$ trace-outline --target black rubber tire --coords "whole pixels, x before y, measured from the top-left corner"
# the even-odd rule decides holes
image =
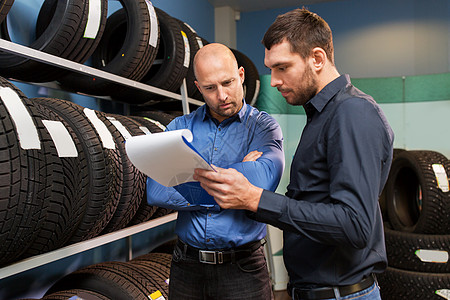
[[[126,226],[131,226],[139,224],[147,221],[151,218],[155,211],[156,211],[157,207],[148,204],[146,198],[146,187],[145,190],[144,195],[139,207],[136,212],[134,216]],[[146,132],[155,133],[164,131],[164,126],[158,122],[144,117],[134,116],[127,116],[139,123],[140,127],[146,127],[141,129]]]
[[[379,197],[379,203],[382,215],[384,220],[388,220],[386,204],[386,187],[387,183],[386,183]],[[396,156],[400,153],[407,150],[399,148],[394,148],[393,151],[393,160],[395,160]]]
[[[130,263],[118,262],[106,262],[83,268],[67,275],[59,280],[48,290],[46,294],[50,294],[56,292],[69,289],[83,289],[93,291],[101,294],[111,299],[131,300],[140,299],[147,299],[150,294],[156,291],[155,281],[143,268]]]
[[[47,166],[52,168],[53,174],[52,195],[47,215],[45,221],[34,242],[27,250],[25,256],[30,256],[44,253],[59,248],[65,244],[75,231],[80,223],[85,212],[87,201],[87,187],[89,183],[88,172],[88,168],[83,154],[79,153],[77,157],[61,157],[57,154],[55,141],[53,137],[49,140],[42,140],[42,143],[48,143],[53,150],[50,154],[47,154]],[[31,99],[44,120],[57,121],[65,125],[63,119],[50,109],[36,101]],[[77,153],[81,151],[80,143],[71,127],[66,127],[75,145],[78,145]]]
[[[205,41],[205,40],[198,36],[196,32],[189,24],[185,23],[183,23],[187,26],[195,33],[195,37],[197,45],[198,45],[198,49],[200,49],[205,45],[209,43]],[[195,87],[195,91],[189,96],[191,97],[199,100],[204,101],[202,94],[200,92],[196,86]],[[189,67],[192,69],[190,74],[188,71],[188,74],[186,78],[187,81],[194,81],[195,79],[195,75],[194,71],[193,60],[192,61],[192,65]],[[194,50],[196,46],[194,44]]]
[[[104,33],[100,42],[92,57],[92,67],[127,78],[138,81],[143,78],[150,68],[156,56],[159,45],[159,26],[152,28],[151,23],[151,15],[149,11],[153,11],[153,6],[148,6],[146,0],[120,0],[123,7],[108,17]],[[59,79],[62,87],[68,90],[81,92],[94,95],[113,95],[126,87],[101,78],[96,78],[92,76],[87,76],[75,73],[72,73]],[[157,34],[157,42],[156,46],[150,45],[151,36]]]
[[[134,216],[145,196],[145,190],[146,176],[137,169],[130,161],[126,153],[125,146],[125,142],[128,137],[121,134],[121,136],[116,142],[119,151],[122,159],[123,177],[121,198],[113,216],[105,228],[102,233],[109,233],[124,228],[131,220]],[[117,121],[127,130],[129,135],[133,136],[144,135],[144,132],[139,127],[138,123],[124,116],[113,114],[107,114],[108,119],[115,125]]]
[[[148,118],[159,122],[163,125],[166,126],[175,118],[173,115],[166,113],[158,111],[138,111],[140,112],[136,112],[135,115]]]
[[[122,200],[123,187],[124,179],[124,164],[122,160],[124,151],[124,140],[121,134],[115,125],[107,118],[107,114],[99,111],[95,111],[97,116],[105,125],[111,134],[113,138],[115,145],[114,149],[103,149],[108,151],[111,159],[110,162],[111,163],[110,167],[113,174],[113,185],[112,183],[113,195],[116,196],[112,198],[110,203],[107,207],[106,214],[108,216],[106,224],[101,224],[98,230],[100,230],[100,234],[95,231],[96,236],[102,234],[104,230],[108,225],[114,217],[117,208]]]
[[[141,261],[152,262],[158,264],[160,264],[170,269],[172,260],[172,257],[173,249],[172,252],[168,253],[153,252],[138,256],[130,261],[131,263],[135,263]]]
[[[103,295],[92,291],[80,289],[72,289],[70,290],[65,290],[57,292],[45,296],[40,300],[66,300],[71,299],[76,300],[74,299],[95,300],[109,300],[111,299]]]
[[[210,43],[208,42],[210,41],[208,41],[202,37],[200,37],[203,45],[204,46]]]
[[[442,191],[438,186],[437,180],[432,167],[433,164],[439,164],[443,165],[448,177],[450,173],[450,164],[447,158],[438,152],[430,151],[416,151],[403,151],[398,154],[392,164],[386,187],[386,203],[389,222],[395,230],[418,233],[439,234],[448,234],[450,230],[450,193]]]
[[[146,200],[146,198],[145,197],[134,216],[127,225],[127,227],[143,223],[150,220],[152,216],[155,212],[157,208],[156,206],[149,205]]]
[[[133,265],[137,268],[142,270],[144,274],[146,274],[148,280],[152,282],[156,290],[160,291],[165,299],[169,299],[168,295],[169,291],[169,284],[170,268],[163,261],[157,262],[159,261],[148,261],[141,260],[137,261],[130,261],[129,264]]]
[[[258,70],[254,64],[246,55],[239,51],[235,49],[231,49],[237,60],[239,67],[243,67],[245,71],[245,77],[243,85],[244,87],[244,96],[247,104],[254,106],[256,103],[260,88],[260,82]]]
[[[14,0],[0,0],[0,23],[2,23],[5,19],[12,6],[14,2]]]
[[[96,130],[83,111],[83,107],[65,100],[52,98],[34,98],[33,100],[45,105],[61,116],[64,119],[68,126],[72,128],[81,144],[82,149],[81,153],[86,157],[86,164],[88,167],[89,176],[88,197],[86,211],[77,229],[68,242],[68,244],[82,241],[96,236],[105,228],[112,217],[115,210],[118,204],[121,192],[121,188],[120,184],[122,172],[121,168],[120,157],[116,149],[106,149],[102,146],[102,142]],[[99,117],[104,121],[107,117]]]
[[[156,14],[158,18],[160,29],[160,44],[156,58],[150,69],[140,82],[172,92],[178,92],[183,80],[186,76],[188,70],[188,66],[185,62],[189,63],[189,57],[185,59],[186,55],[185,50],[185,40],[183,37],[181,28],[176,20],[162,10],[155,7]],[[113,95],[113,99],[124,102],[138,104],[146,103],[150,100],[157,100],[165,98],[161,95],[134,89],[126,89],[119,94]]]
[[[51,195],[52,177],[48,172],[47,161],[47,144],[40,144],[41,149],[24,149],[19,139],[18,128],[25,116],[12,116],[4,102],[4,96],[0,95],[0,187],[1,191],[0,198],[0,266],[14,261],[22,255],[34,241],[40,229],[43,225],[47,212]],[[24,105],[36,129],[39,141],[47,134],[42,123],[39,113],[30,100],[16,87],[5,79],[0,77],[0,87],[9,88],[17,94],[20,100]]]
[[[195,80],[195,76],[194,72],[193,63],[195,55],[202,45],[201,40],[194,29],[184,22],[180,20],[175,18],[175,19],[179,24],[183,31],[186,35],[189,43],[190,55],[190,62],[188,70],[186,77],[186,83],[188,95],[189,97],[199,99],[203,99],[194,82]]]
[[[439,263],[422,261],[417,254],[417,250],[435,250],[447,252],[447,258],[450,253],[450,235],[427,235],[396,231],[385,227],[385,236],[388,261],[388,265],[392,267],[411,271],[431,273],[450,273],[450,261]]]
[[[155,133],[164,131],[166,127],[158,121],[152,119],[147,117],[137,116],[127,116],[130,118],[134,120],[140,124],[140,126],[146,127],[145,131],[149,131],[151,133]]]
[[[377,274],[378,281],[380,286],[381,298],[384,300],[414,300],[412,299],[423,300],[425,299],[430,300],[434,299],[439,300],[445,299],[435,293],[437,291],[443,289],[448,289],[450,285],[450,274],[441,274],[412,272],[388,267],[386,271],[381,274]]]
[[[150,220],[155,219],[161,217],[162,217],[171,213],[175,212],[175,210],[167,208],[161,207],[157,207],[156,211],[153,214],[150,219]]]
[[[41,34],[37,36],[35,40],[28,47],[63,58],[82,63],[88,59],[98,45],[106,23],[107,9],[107,0],[101,0],[101,12],[100,25],[97,33],[94,39],[83,37],[88,19],[89,5],[89,1],[65,0],[47,0],[42,7],[44,10],[40,15],[39,28],[45,27]],[[6,77],[10,77],[21,80],[35,82],[43,82],[52,81],[69,72],[71,72],[62,68],[55,67],[27,58],[4,52],[0,52],[0,74]],[[1,38],[10,40],[6,21],[1,24]],[[48,11],[55,12],[48,15]]]

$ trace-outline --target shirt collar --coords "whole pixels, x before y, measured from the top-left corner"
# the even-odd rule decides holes
[[[241,108],[237,114],[225,120],[224,121],[232,119],[238,119],[241,123],[244,118],[247,110],[247,106],[244,98],[243,101],[242,99],[243,104]],[[201,107],[204,110],[200,113],[202,113],[202,118],[204,122],[207,118],[208,118],[212,120],[214,119],[207,108],[207,106],[206,104]]]
[[[314,108],[320,113],[326,105],[342,88],[351,83],[350,78],[348,74],[345,74],[340,76],[328,84],[316,95],[307,102],[304,106],[306,113],[310,114]]]

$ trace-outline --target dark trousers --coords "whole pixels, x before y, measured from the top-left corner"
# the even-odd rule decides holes
[[[171,267],[169,285],[169,300],[214,300],[268,300],[273,299],[272,290],[263,249],[262,245],[248,257],[240,259],[235,262],[231,262],[220,264],[209,264],[201,263],[198,258],[188,254],[177,245],[174,251]]]

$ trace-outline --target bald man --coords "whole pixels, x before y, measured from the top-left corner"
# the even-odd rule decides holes
[[[246,210],[223,210],[216,204],[192,204],[173,188],[164,187],[148,177],[147,184],[147,199],[149,204],[177,210],[178,215],[175,233],[178,235],[178,243],[174,250],[170,275],[169,296],[171,300],[204,299],[262,300],[273,298],[270,280],[267,269],[262,243],[266,233],[266,225],[248,218]],[[207,103],[190,114],[176,118],[167,126],[167,130],[190,129],[193,134],[193,145],[210,163],[222,168],[231,168],[240,172],[255,186],[274,191],[279,183],[284,167],[284,156],[282,146],[282,132],[277,122],[265,112],[261,112],[245,103],[243,88],[245,72],[243,67],[239,67],[231,50],[222,44],[212,43],[198,50],[194,59],[195,83]]]

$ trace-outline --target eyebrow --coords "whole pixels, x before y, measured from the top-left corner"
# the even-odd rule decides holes
[[[268,65],[264,64],[266,68],[269,68],[270,69],[278,67],[278,66],[288,64],[288,62],[278,62],[271,66],[266,66]]]
[[[223,84],[228,82],[233,81],[236,79],[232,77],[231,78],[225,79],[221,81],[220,80],[220,84]],[[204,88],[216,86],[216,84],[214,83],[209,83],[202,85],[201,83],[200,86],[202,86]]]

